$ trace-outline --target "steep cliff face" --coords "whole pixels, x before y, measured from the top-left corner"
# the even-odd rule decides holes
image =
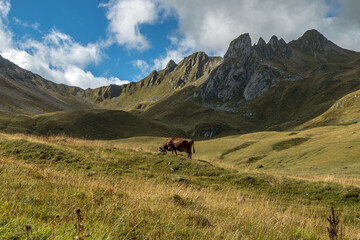
[[[268,59],[279,58],[290,58],[292,49],[287,45],[283,39],[278,40],[275,36],[266,44],[261,37],[257,45],[252,46],[249,34],[244,34],[230,43],[229,48],[224,57],[224,63],[214,70],[204,84],[200,88],[200,95],[206,100],[216,97],[224,102],[226,102],[241,94],[242,94],[245,100],[250,100],[259,96],[277,83],[280,76],[284,75],[281,71],[267,62]]]
[[[312,66],[312,64],[322,61],[331,61],[331,58],[340,60],[342,56],[346,57],[346,51],[325,38],[323,35],[315,30],[309,30],[300,38],[287,44],[282,38],[280,40],[274,35],[267,44],[261,37],[257,44],[252,45],[249,34],[243,34],[231,42],[227,51],[224,57],[224,62],[215,69],[203,85],[199,88],[199,94],[205,101],[214,98],[226,103],[236,97],[241,97],[247,101],[252,100],[260,96],[276,85],[281,81],[292,81],[301,79]],[[289,69],[287,65],[292,66],[298,65]]]

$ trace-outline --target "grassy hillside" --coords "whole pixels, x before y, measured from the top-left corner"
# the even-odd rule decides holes
[[[83,97],[82,92],[83,90],[77,87],[72,87],[54,83],[44,79],[40,76],[19,67],[13,63],[5,59],[0,56],[0,111],[7,111],[19,113],[34,114],[64,110],[77,109],[90,109],[95,108],[93,104]]]
[[[28,133],[38,135],[54,135],[63,134],[74,137],[92,139],[114,139],[131,137],[136,136],[173,136],[186,137],[187,135],[182,131],[147,118],[141,116],[137,116],[123,111],[115,110],[74,110],[72,111],[64,111],[38,115],[32,116],[16,114],[5,112],[0,112],[0,130],[9,133]]]
[[[359,89],[360,75],[360,70],[359,65],[352,63],[342,64],[319,64],[310,71],[303,79],[291,82],[287,81],[280,82],[277,86],[271,89],[261,97],[251,102],[252,107],[255,111],[256,118],[263,122],[262,126],[266,129],[282,130],[294,127],[312,119],[328,110],[335,102],[344,96]]]
[[[222,134],[243,133],[245,129],[252,125],[252,123],[246,122],[245,118],[236,113],[228,112],[205,107],[196,99],[192,98],[197,89],[196,87],[190,86],[174,94],[170,97],[156,103],[142,114],[144,116],[155,119],[170,125],[183,129],[196,138],[202,139],[204,137],[204,133],[212,130],[211,125],[216,125],[212,128],[218,127],[215,123],[222,123],[226,126],[222,129],[219,129],[219,131],[216,135],[218,136]],[[210,126],[201,132],[201,126],[204,124],[208,124]]]
[[[311,128],[315,127],[333,125],[347,125],[356,123],[360,121],[360,91],[355,91],[345,96],[339,100],[334,103],[326,112],[315,118],[301,125],[297,129]]]
[[[222,57],[209,57],[203,52],[197,52],[185,58],[177,64],[171,61],[165,69],[158,71],[154,71],[143,79],[137,82],[132,82],[128,84],[120,86],[111,85],[94,89],[86,89],[86,97],[91,100],[95,101],[96,104],[103,107],[120,109],[128,111],[134,110],[140,112],[147,109],[155,103],[172,95],[187,86],[198,86],[204,82],[212,70],[222,62]]]
[[[360,187],[359,173],[360,175],[360,134],[360,123],[346,126],[333,126],[316,128],[302,131],[276,132],[261,132],[235,136],[226,137],[203,141],[195,141],[196,154],[194,154],[194,159],[204,159],[220,166],[233,168],[241,171],[260,172],[276,174],[289,176],[319,179],[332,179],[336,178],[339,182],[355,184]],[[147,138],[137,137],[124,140],[115,140],[111,142],[113,146],[150,151],[156,151],[165,138]],[[255,169],[257,165],[263,165],[263,168]]]
[[[353,207],[359,200],[359,188],[332,183],[299,180],[260,173],[240,172],[233,169],[219,168],[205,161],[189,160],[174,156],[114,148],[111,142],[82,141],[69,138],[31,138],[23,136],[0,135],[0,239],[22,239],[26,238],[25,225],[30,225],[32,230],[29,234],[32,239],[48,239],[52,235],[57,239],[71,239],[78,235],[74,226],[76,216],[75,209],[80,208],[84,229],[79,236],[89,239],[255,239],[327,239],[326,220],[330,213],[329,206],[334,206],[342,221],[344,232],[344,239],[354,239],[360,234],[357,213]]]

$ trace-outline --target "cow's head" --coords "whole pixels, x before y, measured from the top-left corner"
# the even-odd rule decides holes
[[[166,145],[159,147],[159,151],[167,153],[167,150],[168,146]]]

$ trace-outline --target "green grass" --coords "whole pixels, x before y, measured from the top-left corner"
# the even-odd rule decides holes
[[[285,239],[293,238],[304,239],[326,239],[326,218],[329,213],[329,205],[342,211],[341,216],[349,239],[360,233],[354,227],[360,224],[354,217],[357,213],[353,211],[353,206],[359,203],[360,188],[329,182],[302,180],[259,172],[244,172],[231,168],[222,168],[202,160],[194,160],[158,153],[130,150],[114,147],[121,140],[104,142],[84,141],[67,138],[31,138],[23,136],[1,135],[0,140],[0,239],[23,239],[25,235],[24,226],[29,223],[33,228],[32,239],[48,239],[52,232],[56,233],[56,239],[72,239],[75,235],[74,221],[75,217],[74,209],[80,207],[84,217],[85,235],[89,235],[87,239],[137,239],[141,238],[156,239],[207,239],[211,238],[234,239],[240,238]],[[53,231],[52,227],[55,214],[61,215]],[[273,226],[274,216],[283,224]],[[255,144],[238,150],[244,150]],[[134,142],[143,140],[136,138]]]
[[[220,158],[220,159],[224,159],[225,156],[236,151],[243,149],[250,146],[255,143],[257,142],[246,142],[242,144],[231,149],[224,151],[226,152],[221,153]]]
[[[346,126],[330,126],[317,128],[294,132],[263,132],[232,136],[202,141],[195,141],[196,154],[192,157],[196,159],[203,159],[225,167],[231,167],[241,171],[257,171],[294,176],[325,177],[345,178],[352,179],[360,185],[358,178],[360,173],[360,164],[358,160],[360,157],[360,139],[359,135],[360,129],[360,124],[355,124]],[[138,137],[108,142],[115,146],[154,152],[158,150],[159,146],[167,139],[164,138]],[[255,170],[255,167],[260,164],[264,166],[264,169]]]
[[[354,124],[360,121],[360,103],[359,99],[360,95],[360,91],[355,91],[345,96],[334,103],[326,112],[311,120],[305,123],[298,127],[298,129],[304,129],[318,127],[322,126],[337,125],[349,125]]]
[[[166,136],[174,134],[180,137],[187,137],[186,132],[166,125],[148,118],[117,110],[99,110],[78,110],[64,111],[30,116],[17,114],[13,114],[5,112],[0,112],[0,130],[9,133],[30,133],[36,135],[64,135],[81,138],[92,139],[114,139],[138,136]]]
[[[294,138],[290,139],[280,142],[277,143],[272,146],[273,150],[280,151],[285,150],[290,148],[301,144],[309,140],[308,138]]]

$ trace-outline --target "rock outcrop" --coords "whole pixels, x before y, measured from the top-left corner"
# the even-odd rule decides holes
[[[176,68],[177,64],[171,59],[168,63],[165,69],[164,70],[164,75],[166,75],[170,73],[171,72]]]
[[[224,60],[231,58],[239,57],[243,55],[250,55],[252,49],[251,44],[251,39],[248,33],[240,35],[237,39],[236,39],[231,42],[227,51],[224,56]]]
[[[193,83],[199,80],[199,79],[207,77],[214,68],[222,62],[222,59],[217,57],[209,57],[206,53],[202,52],[197,52],[185,58],[177,65],[169,76],[169,80],[172,89],[182,88],[188,83]]]
[[[315,56],[314,61],[321,59],[329,53],[337,53],[341,54],[344,50],[325,38],[323,35],[315,30],[310,30],[297,40],[293,41],[288,44],[281,38],[280,40],[274,35],[267,44],[261,37],[256,44],[252,45],[249,34],[243,34],[231,42],[227,51],[224,57],[224,62],[214,70],[204,84],[200,88],[198,93],[205,101],[209,99],[216,98],[223,102],[227,102],[237,97],[241,97],[246,101],[254,99],[260,96],[273,87],[281,80],[287,81],[291,81],[300,79],[300,73],[292,72],[288,71],[287,63],[297,64],[299,61],[306,62],[309,60],[299,60],[297,55],[304,55],[304,53],[308,55]]]
[[[121,86],[113,85],[102,87],[95,89],[86,89],[86,97],[94,101],[108,106],[112,106],[127,110],[133,108],[138,109],[142,109],[150,104],[170,95],[174,93],[174,90],[183,88],[189,84],[196,85],[202,84],[207,78],[212,70],[216,67],[223,61],[221,57],[210,57],[203,52],[197,52],[185,58],[177,64],[172,60],[170,60],[164,69],[159,71],[154,70],[145,78],[137,82],[132,82]]]

